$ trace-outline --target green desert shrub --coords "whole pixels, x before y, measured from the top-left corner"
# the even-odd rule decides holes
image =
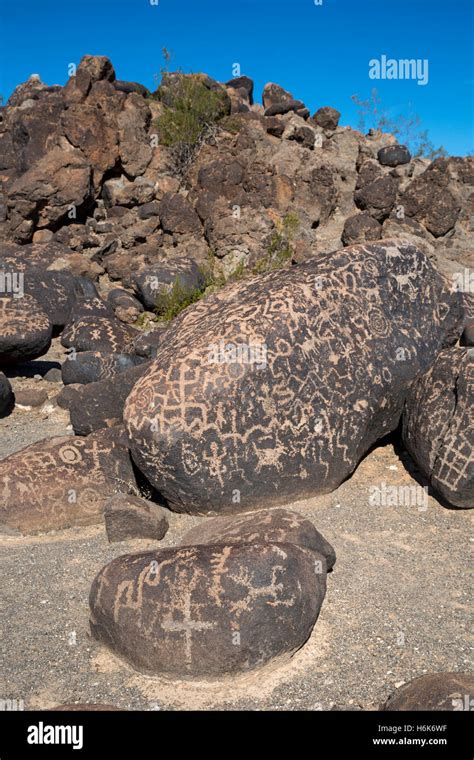
[[[266,253],[264,257],[258,261],[255,267],[255,273],[261,274],[281,268],[291,260],[294,250],[294,237],[300,225],[300,221],[296,213],[288,213],[277,225],[268,245]]]
[[[227,93],[221,87],[213,86],[205,75],[197,74],[185,74],[181,72],[163,73],[162,82],[154,96],[163,104],[163,111],[157,119],[155,123],[160,143],[165,146],[171,148],[174,154],[174,169],[177,176],[184,175],[201,145],[216,136],[218,122],[229,113],[230,103]]]
[[[163,321],[167,322],[173,319],[186,308],[190,305],[200,300],[205,294],[207,288],[211,283],[210,275],[206,272],[202,272],[205,276],[202,286],[191,289],[184,285],[178,274],[170,290],[160,293],[156,301],[155,312],[159,321]]]

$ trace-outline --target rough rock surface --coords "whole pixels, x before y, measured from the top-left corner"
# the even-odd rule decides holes
[[[449,189],[449,180],[447,159],[436,159],[423,174],[413,180],[400,198],[405,214],[419,222],[436,238],[444,235],[452,229],[457,221],[460,210],[460,202]]]
[[[410,384],[427,369],[441,347],[455,342],[463,328],[460,301],[418,248],[386,241],[347,248],[326,256],[316,257],[304,265],[229,286],[182,314],[168,332],[158,356],[127,398],[124,415],[134,459],[140,470],[177,511],[223,513],[241,512],[283,504],[298,498],[331,491],[353,471],[361,457],[374,442],[397,427]]]
[[[316,124],[324,129],[327,129],[333,131],[337,129],[338,123],[341,115],[339,111],[331,107],[326,106],[321,108],[314,114],[313,119]]]
[[[95,351],[102,353],[124,353],[131,352],[133,340],[137,336],[137,332],[129,326],[122,323],[114,316],[96,314],[89,316],[85,316],[68,324],[62,334],[61,342],[65,347],[73,349],[78,352]]]
[[[436,491],[449,503],[457,507],[474,508],[474,428],[472,423],[474,416],[474,355],[470,350],[463,348],[451,348],[440,353],[432,367],[415,383],[408,396],[403,417],[403,441],[421,471]]]
[[[24,282],[25,292],[33,297],[47,315],[53,326],[57,330],[65,326],[70,316],[76,296],[76,280],[70,271],[43,271],[32,268],[25,273]]]
[[[290,543],[312,551],[325,558],[328,571],[332,568],[336,560],[336,555],[333,548],[316,529],[312,523],[297,513],[282,509],[260,510],[254,514],[242,516],[220,517],[209,519],[189,531],[183,536],[182,543],[186,545],[207,544],[273,543]]]
[[[315,572],[314,553],[290,544],[263,544],[205,545],[168,549],[118,557],[101,570],[92,584],[90,599],[92,635],[124,657],[137,669],[152,674],[161,674],[186,678],[198,677],[211,678],[252,670],[269,662],[288,657],[305,643],[315,623],[325,595],[326,572]]]
[[[392,695],[380,709],[386,711],[451,711],[472,710],[472,696],[474,692],[474,677],[473,673],[453,672],[425,674],[405,684]]]
[[[104,510],[105,523],[108,540],[113,543],[133,538],[149,538],[161,541],[168,529],[167,511],[161,506],[135,495],[121,493],[113,496],[106,502]]]
[[[115,376],[107,379],[71,388],[71,393],[64,400],[63,407],[69,409],[72,426],[76,435],[88,435],[97,430],[108,427],[112,427],[123,422],[123,412],[125,402],[133,387],[148,367],[148,361],[127,369]]]
[[[51,343],[52,331],[52,325],[47,315],[34,298],[28,295],[17,298],[15,296],[9,297],[0,297],[0,366],[10,365],[23,361],[34,359],[46,353]]]
[[[176,283],[181,290],[191,293],[204,286],[204,276],[194,261],[181,257],[176,258],[142,269],[135,278],[135,286],[143,302],[147,308],[159,310],[164,295],[170,293]]]
[[[85,384],[113,378],[122,372],[144,362],[144,358],[131,355],[123,354],[105,354],[95,351],[86,351],[71,355],[62,365],[61,370],[62,380],[65,385],[78,383]]]
[[[3,372],[0,372],[0,418],[6,416],[12,409],[14,405],[14,395],[12,390],[11,385],[8,379]]]
[[[76,525],[84,525],[101,522],[104,504],[110,496],[118,491],[127,491],[136,483],[128,451],[118,431],[107,432],[85,438],[67,437],[46,439],[8,457],[0,462],[0,523],[28,534],[55,530]]]
[[[385,166],[394,167],[409,163],[411,159],[411,155],[407,147],[403,145],[390,145],[382,148],[378,151],[377,156],[380,163]]]

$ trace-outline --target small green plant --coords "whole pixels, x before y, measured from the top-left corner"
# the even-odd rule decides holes
[[[179,71],[167,76],[165,83],[158,88],[158,97],[165,104],[163,113],[158,118],[156,123],[161,144],[170,147],[183,143],[193,147],[198,144],[206,131],[224,115],[223,92],[209,89],[201,75],[186,75]]]
[[[159,294],[156,304],[155,310],[158,320],[168,322],[173,319],[186,308],[192,304],[200,300],[205,294],[207,288],[210,283],[210,276],[206,273],[203,284],[199,287],[191,289],[184,286],[181,279],[178,274],[170,290]]]
[[[227,131],[233,134],[238,134],[242,128],[243,124],[242,119],[235,115],[229,115],[223,117],[219,123],[222,128]]]
[[[298,216],[294,213],[289,213],[276,225],[276,229],[271,238],[265,256],[257,262],[254,269],[255,273],[261,274],[284,267],[287,262],[291,260],[294,250],[293,242],[300,223]]]

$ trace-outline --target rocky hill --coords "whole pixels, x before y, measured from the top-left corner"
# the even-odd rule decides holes
[[[295,262],[354,243],[404,235],[418,244],[450,274],[474,265],[471,245],[473,209],[473,158],[412,159],[406,147],[397,145],[393,136],[372,131],[366,136],[350,128],[338,126],[339,112],[324,105],[313,115],[293,95],[273,83],[265,86],[261,103],[254,101],[252,80],[244,76],[221,85],[202,74],[191,78],[211,95],[219,94],[219,109],[212,114],[212,135],[183,169],[183,163],[164,128],[163,112],[179,104],[172,92],[180,86],[177,74],[165,74],[162,85],[152,94],[139,84],[117,81],[110,60],[86,55],[65,87],[44,85],[36,75],[17,88],[1,112],[0,137],[1,170],[0,233],[5,244],[54,244],[56,268],[65,268],[96,281],[104,276],[138,290],[136,276],[148,267],[179,256],[203,265],[211,259],[214,274],[227,277],[238,267],[253,268],[265,257],[287,214],[292,216],[290,259]]]

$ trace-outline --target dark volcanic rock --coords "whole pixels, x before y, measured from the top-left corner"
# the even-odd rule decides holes
[[[69,320],[75,300],[75,278],[69,271],[49,271],[34,269],[30,269],[25,272],[24,281],[25,292],[34,297],[48,317],[54,328],[62,328]]]
[[[163,342],[164,335],[168,329],[168,325],[164,323],[158,324],[149,332],[141,334],[135,341],[133,345],[135,353],[139,356],[149,358],[154,358]]]
[[[446,501],[455,506],[465,508],[474,508],[474,429],[472,423],[474,416],[474,354],[463,348],[451,348],[441,352],[433,365],[414,385],[408,397],[403,417],[403,441],[422,473],[430,482],[432,486]]]
[[[67,247],[54,241],[46,243],[33,243],[22,245],[2,243],[0,254],[0,271],[8,272],[9,271],[26,273],[29,269],[38,270],[48,270],[54,266],[58,259],[62,259],[66,262],[70,258],[73,251]]]
[[[382,235],[382,225],[367,212],[361,212],[350,217],[346,220],[341,238],[344,245],[351,245],[355,243],[359,243],[372,240],[379,240]]]
[[[378,151],[377,156],[380,163],[385,166],[396,167],[396,166],[406,164],[410,162],[411,158],[410,152],[406,146],[397,144],[384,147]]]
[[[111,62],[106,56],[97,56],[85,55],[82,58],[77,69],[75,79],[75,86],[86,96],[94,83],[104,80],[111,82],[115,81],[115,72]]]
[[[317,125],[325,129],[333,131],[337,128],[341,114],[338,110],[328,106],[326,106],[321,108],[314,114],[313,119]]]
[[[62,380],[65,385],[72,384],[84,384],[96,382],[107,379],[113,378],[122,372],[144,362],[144,358],[125,354],[105,354],[95,351],[87,351],[79,353],[74,353],[63,363],[61,368]]]
[[[137,93],[143,97],[148,97],[150,94],[149,90],[144,86],[139,83],[135,82],[131,82],[120,80],[115,80],[113,84],[116,90],[128,94],[133,92]]]
[[[463,333],[461,337],[461,341],[460,342],[462,346],[470,347],[474,347],[474,320],[469,320],[465,325]]]
[[[100,315],[96,314],[89,316],[85,316],[69,323],[63,331],[61,339],[62,345],[78,352],[89,351],[96,351],[102,353],[130,353],[133,341],[137,334],[136,330],[124,324],[114,316]]]
[[[104,509],[104,515],[107,535],[109,542],[116,542],[134,538],[145,538],[161,540],[168,530],[167,510],[161,506],[135,495],[122,493],[112,496],[107,502]]]
[[[392,695],[380,709],[386,711],[467,711],[472,710],[472,702],[474,691],[474,677],[473,673],[453,672],[443,672],[423,675],[405,684]]]
[[[262,102],[265,108],[267,108],[275,104],[294,100],[293,95],[288,91],[287,91],[279,85],[274,83],[267,83],[264,88],[262,95]]]
[[[137,291],[146,308],[160,310],[164,296],[172,291],[174,286],[178,286],[181,293],[191,293],[203,287],[205,278],[197,264],[191,258],[179,257],[146,267],[137,274],[134,279]]]
[[[201,233],[202,229],[200,221],[198,216],[189,202],[182,194],[176,193],[166,193],[161,201],[159,205],[159,215],[164,232],[185,234],[186,233]]]
[[[33,359],[45,354],[50,346],[52,334],[52,325],[47,315],[35,299],[28,295],[17,298],[13,297],[0,297],[0,366],[3,366]]]
[[[17,227],[21,230],[21,221],[37,219],[36,226],[39,228],[57,226],[67,219],[67,215],[73,207],[79,213],[91,204],[93,195],[91,168],[82,152],[78,149],[66,150],[55,146],[15,181],[9,190],[9,205],[15,208],[18,215],[17,222],[12,216],[12,231],[15,239],[30,240],[30,233],[26,235],[15,233]]]
[[[221,544],[229,545],[245,543],[289,543],[312,551],[324,557],[328,571],[336,562],[336,555],[334,549],[318,531],[312,523],[297,513],[282,509],[260,510],[253,514],[241,516],[219,517],[206,520],[199,525],[191,529],[184,535],[181,543],[184,545]]]
[[[400,197],[400,203],[403,207],[405,214],[419,222],[436,237],[443,236],[455,226],[461,206],[459,202],[449,190],[449,176],[447,170],[448,165],[446,159],[436,159],[424,173],[414,179]]]
[[[397,191],[397,183],[395,179],[389,176],[385,176],[379,178],[357,190],[354,195],[354,200],[357,206],[362,210],[366,210],[379,221],[383,221],[390,213],[395,203]]]
[[[68,436],[43,440],[13,454],[0,462],[0,523],[27,533],[34,533],[60,529],[76,525],[84,525],[101,522],[104,505],[108,498],[118,491],[127,491],[136,483],[128,452],[118,431],[105,431],[86,438]]]
[[[315,573],[314,553],[289,544],[242,544],[229,546],[206,545],[161,550],[119,557],[103,568],[93,582],[90,597],[92,635],[124,657],[136,668],[147,673],[184,677],[215,677],[252,670],[269,662],[286,658],[305,643],[316,621],[325,593],[326,573]]]
[[[127,401],[124,416],[136,465],[175,510],[196,513],[232,513],[279,505],[333,490],[350,474],[373,443],[397,427],[410,384],[429,367],[439,349],[456,341],[462,329],[461,299],[440,276],[423,253],[413,245],[382,241],[315,256],[307,263],[228,286],[183,313],[171,324],[157,358],[137,383]]]
[[[0,418],[6,416],[10,413],[13,408],[14,404],[14,395],[12,390],[11,385],[7,377],[0,371]]]
[[[96,430],[122,423],[125,400],[137,381],[147,369],[149,361],[125,370],[114,377],[80,386],[68,397],[64,397],[61,406],[69,410],[74,431],[78,435],[88,435]]]
[[[136,320],[144,310],[143,305],[131,294],[121,288],[115,288],[108,293],[107,302],[111,307],[116,315],[122,322],[129,323],[136,321]]]
[[[246,94],[246,98],[249,104],[253,106],[253,95],[254,83],[252,79],[246,76],[240,76],[232,79],[226,82],[226,86],[239,91],[243,90]]]
[[[264,113],[264,117],[270,117],[278,115],[283,115],[292,111],[299,111],[305,108],[304,103],[299,100],[288,100],[273,104],[266,109]]]

